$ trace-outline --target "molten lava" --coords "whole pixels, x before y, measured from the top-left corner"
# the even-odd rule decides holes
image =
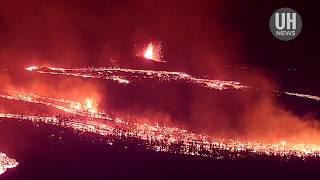
[[[0,112],[0,120],[7,120],[14,119],[30,121],[36,123],[41,122],[74,129],[78,131],[85,132],[89,131],[106,137],[110,136],[119,138],[126,137],[133,137],[144,142],[148,149],[165,152],[171,152],[189,155],[198,155],[206,157],[220,158],[240,158],[251,154],[253,156],[273,157],[296,158],[320,157],[320,144],[314,144],[295,143],[284,141],[276,143],[268,143],[235,139],[228,139],[211,137],[204,134],[194,133],[187,130],[174,127],[157,126],[150,124],[135,123],[123,118],[111,116],[98,109],[98,105],[95,99],[89,98],[85,99],[83,103],[73,101],[42,96],[25,92],[2,90],[0,93],[0,98],[12,101],[16,101],[33,104],[42,105],[58,109],[64,112],[62,116],[48,116],[39,114],[35,115],[19,114],[12,114]],[[66,68],[40,67],[32,66],[25,69],[28,71],[33,71],[39,73],[81,77],[113,80],[125,84],[145,79],[153,79],[166,82],[175,81],[181,81],[194,84],[208,88],[220,90],[231,89],[246,89],[249,87],[235,81],[227,81],[198,78],[183,72],[148,70],[113,68],[86,68],[64,69]],[[286,94],[310,99],[319,100],[316,96],[285,92]],[[147,57],[151,57],[153,52],[146,51]],[[152,43],[151,45],[151,51],[153,51]]]
[[[32,66],[24,69],[28,71],[33,71],[42,74],[61,75],[88,78],[102,79],[111,80],[119,83],[120,84],[129,84],[137,80],[146,79],[157,79],[162,82],[179,81],[183,81],[187,83],[191,83],[211,89],[221,90],[232,89],[247,89],[251,87],[241,84],[240,82],[234,81],[217,80],[202,78],[198,78],[184,72],[166,71],[149,70],[137,69],[113,68],[106,67],[90,68],[65,68],[47,67],[43,66],[44,70],[36,66]],[[289,92],[283,91],[285,92],[274,90],[275,93],[279,93],[287,95],[292,96],[320,101],[320,97],[312,95],[296,93]]]
[[[154,47],[152,43],[150,43],[147,48],[144,54],[144,58],[149,59],[154,59]]]
[[[138,56],[143,56],[145,59],[161,63],[165,63],[167,62],[162,59],[162,46],[161,42],[157,41],[152,41],[154,42],[149,43],[147,47],[142,49],[142,52],[140,49],[139,52],[137,55]]]
[[[0,153],[0,175],[4,173],[4,171],[5,173],[7,169],[12,168],[16,168],[14,167],[18,166],[18,162],[16,160],[12,159],[9,158],[9,156],[8,158],[6,154],[2,153]]]
[[[92,113],[96,113],[97,111],[96,105],[93,101],[92,99],[86,99],[83,106],[85,110],[86,110]]]
[[[33,71],[42,74],[60,75],[80,77],[87,78],[91,78],[111,80],[115,81],[121,84],[128,84],[135,81],[140,81],[144,79],[151,79],[158,80],[163,82],[178,81],[195,84],[211,89],[223,90],[228,89],[245,89],[249,87],[243,85],[239,82],[235,81],[213,80],[209,79],[198,78],[191,75],[183,72],[167,71],[147,70],[137,69],[113,68],[102,67],[98,68],[61,68],[49,67],[45,67],[42,69],[38,69]]]
[[[73,114],[74,115],[84,116],[84,117],[101,119],[108,120],[112,120],[106,114],[98,111],[98,107],[97,103],[93,103],[94,101],[90,99],[88,99],[82,104],[79,102],[71,101],[62,99],[58,99],[40,96],[35,94],[10,90],[2,90],[4,91],[0,91],[0,98],[11,100],[19,101],[37,104],[55,108],[64,112]]]
[[[309,158],[320,157],[320,145],[315,144],[293,143],[282,141],[275,143],[267,143],[234,139],[215,138],[204,134],[193,133],[187,130],[174,127],[168,127],[143,123],[139,123],[131,122],[119,117],[113,117],[97,112],[91,112],[89,111],[95,109],[96,103],[91,99],[86,99],[83,105],[80,103],[67,100],[44,97],[30,93],[20,92],[14,93],[10,91],[13,95],[1,94],[0,98],[16,101],[27,102],[33,104],[44,105],[59,109],[72,115],[54,116],[29,115],[21,114],[12,114],[0,112],[0,120],[6,120],[15,119],[29,121],[36,123],[40,122],[73,129],[82,132],[90,132],[107,137],[116,137],[121,138],[126,137],[138,139],[142,140],[147,148],[155,151],[168,152],[172,152],[181,154],[201,156],[222,159],[226,158],[237,159],[246,158],[247,156],[256,157],[277,157],[286,159],[293,158],[299,158],[304,159]],[[74,110],[81,107],[88,110]],[[10,92],[5,90],[3,93]],[[74,104],[76,108],[73,108]]]
[[[25,70],[30,71],[37,70],[39,68],[36,66],[31,66],[26,68],[25,69]]]

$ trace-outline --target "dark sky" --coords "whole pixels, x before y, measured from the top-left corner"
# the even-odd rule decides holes
[[[298,1],[218,1],[172,0],[168,1],[144,0],[120,1],[87,1],[81,0],[57,1],[41,0],[21,1],[0,1],[0,66],[5,67],[27,66],[33,64],[63,66],[97,66],[108,65],[111,58],[125,62],[135,55],[135,46],[154,40],[163,42],[164,59],[168,61],[168,65],[177,69],[199,74],[225,74],[224,66],[231,66],[237,68],[246,65],[252,70],[266,74],[277,81],[284,81],[292,76],[284,74],[288,68],[298,69],[293,79],[301,78],[310,80],[309,86],[317,80],[316,70],[319,64],[319,41],[317,17],[317,6],[306,2]],[[297,10],[302,17],[303,23],[302,32],[298,38],[289,42],[283,42],[274,38],[269,31],[268,22],[272,12],[281,7],[289,7]]]

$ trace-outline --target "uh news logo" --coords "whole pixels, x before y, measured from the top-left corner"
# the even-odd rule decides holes
[[[272,15],[269,22],[269,26],[270,30],[274,37],[275,37],[280,40],[287,41],[291,40],[297,37],[301,31],[302,27],[302,22],[301,17],[295,10],[288,8],[283,8],[276,10]]]

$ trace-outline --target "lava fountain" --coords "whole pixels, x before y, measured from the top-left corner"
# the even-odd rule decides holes
[[[152,43],[150,43],[147,48],[144,54],[144,58],[152,60],[153,58],[154,60],[154,47]]]

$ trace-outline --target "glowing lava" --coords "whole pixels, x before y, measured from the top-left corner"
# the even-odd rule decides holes
[[[98,113],[97,106],[97,105],[93,100],[88,98],[88,99],[85,100],[83,104],[82,104],[78,102],[72,102],[70,103],[70,107],[77,110],[78,111],[87,111],[93,114]]]
[[[211,89],[221,90],[232,89],[241,89],[243,90],[251,88],[236,81],[218,80],[209,79],[205,78],[198,78],[184,72],[167,71],[149,70],[137,69],[115,68],[108,67],[86,68],[67,68],[43,67],[39,68],[35,66],[33,68],[31,67],[26,68],[26,70],[36,72],[41,74],[62,75],[79,77],[112,80],[117,82],[120,84],[128,84],[135,81],[140,81],[143,79],[150,79],[157,80],[165,82],[176,81],[180,81],[188,83],[192,83],[201,86]],[[320,97],[318,96],[288,92],[283,92],[275,90],[274,93],[280,93],[288,95],[320,101]]]
[[[161,63],[165,63],[167,62],[162,59],[162,43],[159,41],[152,41],[154,42],[150,42],[147,46],[140,50],[139,49],[139,53],[137,53],[137,56],[142,57],[143,57],[148,60],[150,60]]]
[[[0,153],[0,175],[6,172],[7,169],[12,168],[16,168],[14,167],[18,166],[18,162],[16,160],[12,159],[11,159],[8,157],[7,156],[5,153]]]
[[[315,144],[298,144],[281,141],[277,143],[265,143],[252,141],[218,138],[211,137],[204,134],[193,133],[187,130],[174,127],[168,127],[143,123],[137,123],[128,121],[118,117],[113,117],[106,115],[102,115],[98,113],[89,113],[86,111],[74,110],[81,106],[85,108],[94,108],[94,100],[87,99],[83,105],[77,102],[72,102],[77,108],[70,107],[71,101],[38,96],[28,94],[28,98],[23,98],[27,93],[20,92],[16,97],[5,95],[1,95],[0,97],[16,101],[28,102],[34,104],[41,104],[61,109],[68,113],[71,113],[71,116],[46,116],[0,113],[0,119],[8,120],[13,119],[30,121],[36,124],[40,122],[70,128],[82,132],[91,132],[105,137],[107,142],[109,137],[114,140],[115,137],[120,139],[123,138],[133,139],[142,141],[145,147],[154,151],[169,152],[190,155],[194,155],[222,159],[229,158],[234,159],[238,159],[251,157],[255,158],[260,157],[278,157],[286,159],[293,158],[311,158],[320,156],[320,146]],[[105,121],[105,117],[109,117],[109,121]],[[80,116],[74,116],[76,114]]]
[[[320,101],[320,97],[311,95],[303,94],[295,93],[287,92],[283,92],[288,95],[293,96],[304,98],[312,99],[318,101]]]
[[[91,100],[90,98],[88,99],[82,104],[79,102],[72,101],[61,99],[50,98],[37,95],[31,93],[3,90],[5,91],[0,91],[0,98],[31,103],[42,105],[44,105],[55,108],[62,111],[66,113],[70,113],[74,115],[84,116],[84,117],[101,119],[108,120],[112,120],[106,114],[102,112],[98,112],[97,107],[98,105]]]
[[[216,138],[201,134],[194,133],[181,128],[157,126],[149,124],[133,123],[127,120],[117,117],[113,117],[98,111],[97,106],[94,100],[89,98],[82,103],[45,97],[40,96],[28,93],[16,92],[14,95],[0,94],[0,97],[8,99],[50,106],[71,114],[71,116],[65,117],[29,116],[28,115],[0,113],[0,118],[11,118],[29,120],[33,122],[42,122],[70,128],[83,132],[87,131],[95,133],[106,137],[111,136],[120,138],[123,137],[133,137],[144,142],[147,148],[157,151],[178,153],[183,154],[217,158],[221,159],[226,157],[241,158],[250,154],[254,157],[259,156],[292,158],[291,157],[305,158],[312,157],[320,157],[320,145],[314,144],[299,144],[282,141],[275,143],[267,143],[241,140]],[[183,72],[130,69],[118,68],[76,68],[72,69],[48,67],[40,68],[30,67],[25,70],[41,73],[91,78],[108,79],[115,80],[126,79],[130,82],[138,81],[144,79],[151,79],[168,82],[175,81],[191,83],[212,89],[222,90],[229,89],[247,89],[248,87],[236,81],[227,81],[198,78]],[[284,94],[317,100],[320,98],[314,96],[294,93],[284,92]],[[111,121],[103,121],[107,119]]]
[[[105,67],[93,68],[62,68],[46,67],[42,67],[33,71],[43,74],[62,75],[89,78],[103,79],[112,80],[117,82],[121,84],[128,84],[134,81],[140,81],[144,79],[149,79],[158,80],[163,82],[178,81],[195,84],[211,89],[221,90],[230,89],[245,89],[248,87],[243,85],[239,82],[233,81],[215,80],[200,78],[195,77],[189,74],[182,72],[168,71],[146,70],[135,69],[117,68],[109,68]],[[121,76],[121,79],[118,78]]]
[[[28,71],[33,71],[38,69],[38,67],[36,66],[31,66],[24,69]]]
[[[86,99],[84,103],[84,109],[90,112],[95,113],[97,112],[96,106],[92,99]]]
[[[144,57],[147,59],[154,59],[153,55],[154,57],[154,47],[152,43],[150,43],[147,48],[144,54]]]
[[[81,103],[75,102],[74,103],[70,103],[70,107],[75,109],[78,110],[82,110],[82,106]]]

